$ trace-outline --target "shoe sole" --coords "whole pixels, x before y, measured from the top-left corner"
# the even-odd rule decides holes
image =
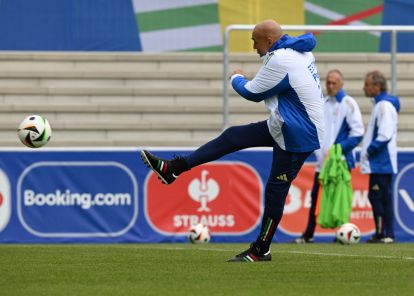
[[[149,168],[156,174],[163,184],[167,185],[171,184],[167,182],[157,171],[151,164],[146,155],[144,151],[140,151],[140,154],[141,158],[143,161],[147,166]]]
[[[226,261],[227,262],[232,262],[249,263],[255,263],[266,262],[270,262],[272,259],[272,257],[267,257],[269,258],[260,259],[256,261],[242,260],[244,259],[236,258],[232,258]]]

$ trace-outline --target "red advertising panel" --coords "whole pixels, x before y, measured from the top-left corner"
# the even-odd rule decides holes
[[[157,232],[168,234],[186,233],[190,226],[200,222],[208,225],[212,234],[242,234],[251,231],[260,221],[262,210],[262,185],[260,177],[254,168],[239,162],[215,162],[196,167],[182,175],[172,184],[168,186],[161,184],[156,175],[152,171],[148,176],[145,185],[145,209],[148,222]]]
[[[5,229],[9,222],[11,215],[11,197],[10,182],[7,176],[4,172],[4,171],[0,169],[0,233]]]
[[[279,229],[288,234],[297,236],[302,234],[306,228],[310,205],[311,205],[311,191],[315,172],[315,168],[313,164],[305,164],[302,168],[299,174],[293,183],[290,189],[285,206],[284,215],[280,223]],[[368,175],[362,174],[357,167],[352,172],[353,200],[350,222],[356,224],[360,229],[363,235],[373,232],[375,228],[373,220],[372,210],[368,198]],[[324,229],[318,226],[316,226],[315,235],[333,235],[337,229]]]

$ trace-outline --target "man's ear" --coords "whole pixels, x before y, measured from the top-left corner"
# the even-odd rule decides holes
[[[270,48],[273,44],[274,43],[273,38],[269,37],[267,37],[267,43],[269,47]]]

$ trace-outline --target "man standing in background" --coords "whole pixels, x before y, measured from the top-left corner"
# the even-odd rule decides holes
[[[315,213],[318,196],[319,187],[319,173],[327,157],[329,150],[333,144],[340,144],[349,169],[355,168],[355,160],[354,149],[360,142],[364,134],[364,127],[361,114],[360,109],[355,99],[345,93],[343,88],[344,82],[342,73],[338,69],[334,69],[327,72],[326,83],[326,90],[328,95],[325,99],[324,109],[325,117],[325,131],[323,143],[321,149],[316,150],[315,154],[317,161],[315,174],[311,194],[311,206],[309,212],[308,223],[305,231],[302,235],[294,241],[299,244],[304,243],[314,243],[314,233],[316,226],[316,218]]]
[[[400,103],[398,97],[387,94],[387,88],[386,79],[382,73],[378,71],[374,71],[366,74],[364,88],[365,95],[371,98],[374,105],[364,138],[361,154],[361,169],[362,173],[369,174],[369,192],[368,196],[372,207],[375,225],[375,234],[366,242],[373,243],[393,243],[395,239],[393,224],[394,216],[393,212],[392,191],[392,175],[397,173],[397,135],[398,113],[400,109]]]

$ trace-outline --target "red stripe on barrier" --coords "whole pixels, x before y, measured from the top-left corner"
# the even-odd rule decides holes
[[[330,25],[344,25],[349,23],[353,21],[361,20],[374,15],[382,12],[383,10],[383,5],[379,5],[379,6],[374,7],[357,13],[346,17],[342,19],[333,21],[327,24]]]
[[[351,22],[367,18],[368,17],[381,13],[383,10],[383,5],[379,5],[372,8],[368,9],[346,17],[341,19],[329,22],[327,25],[345,25],[350,23]],[[312,33],[315,35],[319,35],[321,33],[318,31]]]

